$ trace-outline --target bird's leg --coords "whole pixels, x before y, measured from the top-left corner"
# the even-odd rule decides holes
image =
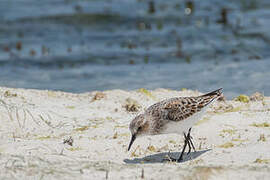
[[[175,159],[171,157],[170,158],[170,154],[168,154],[169,158],[173,161],[181,162],[179,161],[183,160],[183,157],[186,146],[188,145],[189,149],[188,153],[187,154],[187,155],[190,154],[192,148],[195,152],[196,151],[194,145],[192,141],[192,138],[190,134],[191,132],[191,128],[189,128],[187,136],[184,132],[184,146],[183,148],[180,156],[179,159]]]
[[[189,144],[189,146],[190,146],[189,142],[185,133],[184,134],[184,144],[180,157],[177,159],[174,158],[170,156],[170,151],[168,154],[170,161],[175,161],[179,162],[183,159],[183,155],[187,144]]]
[[[183,160],[183,156],[186,146],[188,143],[187,137],[185,133],[184,134],[184,139],[185,137],[184,146],[183,148],[180,156],[178,160],[176,161],[179,162],[182,160]]]
[[[169,151],[167,156],[168,158],[169,159],[165,158],[162,160],[168,161],[166,160],[173,161],[177,161],[177,159],[176,159],[171,156],[171,152]]]
[[[192,147],[193,149],[195,153],[196,151],[196,150],[192,141],[192,136],[190,135],[191,129],[190,127],[187,135],[187,137],[189,144],[189,149],[190,147],[190,143]],[[189,150],[189,152],[190,152],[190,151]],[[189,154],[189,153],[188,152],[188,154]]]
[[[188,139],[188,135],[187,137],[186,141],[187,139],[187,144],[189,148],[187,155],[190,154],[191,150],[190,140]]]
[[[194,151],[195,153],[196,151],[196,150],[193,143],[191,139],[193,138],[191,137],[190,136],[189,141]]]

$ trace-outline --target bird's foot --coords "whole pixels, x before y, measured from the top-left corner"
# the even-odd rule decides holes
[[[191,148],[189,148],[189,150],[187,154],[188,156],[190,154],[191,150]]]
[[[165,161],[176,162],[180,162],[184,159],[182,157],[178,158],[176,158],[172,157],[170,151],[169,151],[167,156],[162,160]]]
[[[177,163],[182,162],[183,158],[177,158],[169,157],[170,159],[169,158],[170,162],[179,162]]]

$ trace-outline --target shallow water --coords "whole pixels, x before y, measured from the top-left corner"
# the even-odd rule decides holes
[[[121,0],[103,0],[99,1],[91,0],[49,0],[45,1],[27,0],[1,0],[0,8],[0,86],[60,90],[74,92],[82,92],[94,90],[121,89],[135,89],[143,87],[148,89],[163,88],[179,89],[184,88],[197,89],[204,92],[223,87],[227,97],[231,98],[240,93],[250,94],[256,91],[262,92],[266,95],[270,95],[270,86],[268,82],[270,75],[269,69],[270,65],[270,35],[269,31],[270,23],[270,2],[266,0],[219,1],[215,0],[193,1],[193,4],[189,4],[185,1],[156,1],[151,5],[150,1],[134,0],[127,1]],[[221,18],[223,13],[227,14],[227,23]]]

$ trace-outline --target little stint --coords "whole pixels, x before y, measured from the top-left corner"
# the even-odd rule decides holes
[[[210,104],[211,104],[222,95],[222,88],[219,89],[214,91],[197,97],[178,97],[165,100],[154,104],[149,107],[144,113],[137,116],[132,120],[129,126],[130,131],[132,136],[128,148],[129,151],[131,147],[136,138],[146,135],[150,135],[165,134],[174,133],[184,135],[184,145],[180,157],[177,159],[170,158],[178,162],[183,161],[183,155],[187,144],[189,148],[188,154],[191,152],[191,146],[195,152],[195,148],[193,144],[191,135],[190,134],[192,126],[203,116]]]

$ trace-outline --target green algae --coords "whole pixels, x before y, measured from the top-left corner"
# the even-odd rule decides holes
[[[79,128],[74,129],[76,130],[74,131],[84,131],[89,129],[89,126],[83,126]]]
[[[250,99],[247,95],[242,94],[240,95],[233,100],[237,101],[242,102],[244,103],[248,103],[250,100]]]
[[[270,124],[266,122],[262,123],[254,123],[249,126],[262,127],[270,127]]]
[[[142,88],[141,88],[137,91],[144,94],[149,97],[153,99],[155,99],[155,98],[152,94],[151,92],[146,89]]]
[[[234,147],[234,144],[231,142],[227,142],[227,143],[220,145],[217,147],[224,148],[229,148]]]

